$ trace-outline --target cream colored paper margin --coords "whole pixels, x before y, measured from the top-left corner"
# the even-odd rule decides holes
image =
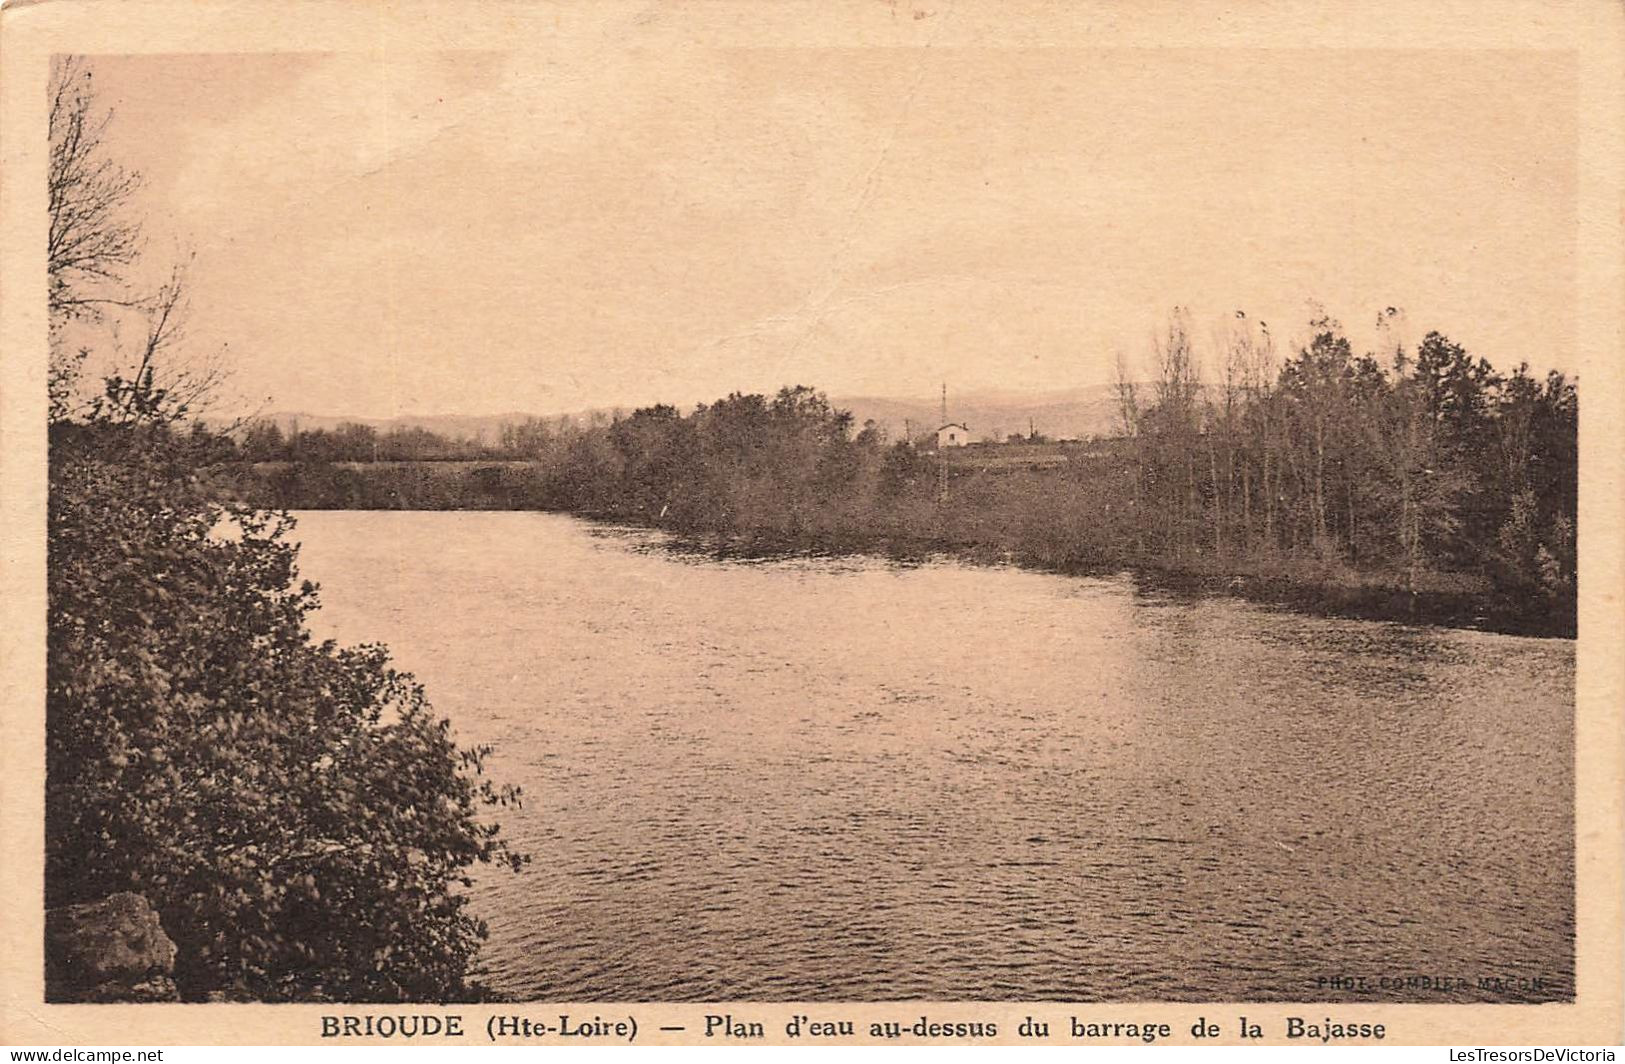
[[[1578,892],[1576,1002],[1551,1005],[1315,1005],[1156,1004],[1081,1006],[1047,1003],[630,1005],[457,1007],[472,1035],[458,1044],[488,1044],[481,1029],[493,1011],[557,1020],[557,1013],[638,1017],[641,1043],[708,1043],[695,1023],[706,1011],[765,1021],[769,1042],[785,1042],[783,1023],[794,1013],[859,1020],[974,1019],[999,1021],[1001,1042],[1017,1042],[1015,1026],[1029,1014],[1064,1029],[1068,1017],[1171,1023],[1178,1044],[1200,1015],[1223,1025],[1218,1043],[1234,1042],[1240,1014],[1279,1036],[1285,1015],[1385,1023],[1390,1044],[1618,1044],[1622,1036],[1622,912],[1625,824],[1625,654],[1621,532],[1625,280],[1622,211],[1625,200],[1625,6],[1603,0],[1540,3],[1517,0],[1189,3],[904,0],[724,1],[675,5],[599,0],[568,2],[315,2],[311,0],[22,0],[0,7],[0,393],[0,706],[4,713],[0,763],[0,1042],[45,1045],[321,1044],[320,1015],[409,1010],[359,1007],[214,1005],[47,1006],[42,1003],[43,724],[45,565],[45,87],[51,54],[324,51],[387,54],[423,50],[524,50],[531,43],[672,50],[702,64],[707,47],[1397,48],[1460,51],[1537,49],[1572,54],[1580,87],[1578,282],[1574,305],[1582,386],[1577,770]],[[667,1024],[686,1025],[685,1034],[660,1034]]]

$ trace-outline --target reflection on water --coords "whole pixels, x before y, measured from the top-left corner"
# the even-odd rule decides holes
[[[497,989],[534,1000],[1235,999],[1549,1000],[1573,996],[1572,643],[1280,613],[1238,601],[1137,594],[1131,584],[937,562],[907,567],[865,558],[724,561],[663,551],[656,533],[597,529],[568,517],[527,513],[322,513],[300,516],[304,574],[323,583],[320,634],[388,643],[467,742],[493,742],[492,775],[524,786],[526,805],[501,817],[517,845],[536,858],[523,874],[482,872],[475,903],[491,925],[485,976]],[[1419,976],[1468,982],[1447,992],[1404,981]],[[1323,984],[1333,976],[1367,978],[1363,992]],[[1478,979],[1511,979],[1510,989],[1479,988]]]

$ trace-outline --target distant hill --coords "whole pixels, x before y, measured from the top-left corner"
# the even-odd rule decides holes
[[[1012,434],[1026,435],[1032,430],[1052,439],[1077,439],[1116,433],[1120,421],[1115,385],[1104,385],[1057,392],[1028,394],[986,391],[960,394],[949,393],[948,419],[966,425],[973,440],[988,438],[1002,440]],[[852,411],[856,428],[871,419],[886,428],[891,439],[904,439],[905,427],[911,424],[916,435],[935,431],[940,419],[940,402],[867,397],[843,397],[831,399],[835,406]]]
[[[992,390],[949,395],[949,419],[967,425],[973,439],[994,438],[1001,440],[1011,434],[1026,434],[1032,429],[1055,440],[1114,434],[1119,422],[1115,386],[1103,385],[1055,392],[1028,394]],[[332,430],[345,423],[368,425],[382,432],[397,428],[422,428],[449,438],[498,443],[503,426],[535,417],[557,420],[559,413],[533,414],[518,411],[487,415],[408,415],[391,418],[373,418],[278,410],[256,419],[275,423],[284,433],[298,430]],[[885,428],[891,440],[901,440],[910,425],[917,436],[932,432],[939,426],[940,400],[833,396],[832,405],[852,411],[855,431],[870,419]],[[608,409],[573,412],[563,416],[582,422],[595,415],[607,417],[613,413]]]

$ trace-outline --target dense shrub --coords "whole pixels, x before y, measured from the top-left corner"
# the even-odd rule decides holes
[[[410,677],[393,670],[382,647],[342,648],[312,639],[305,624],[318,590],[299,579],[287,515],[226,504],[205,470],[226,444],[205,431],[183,436],[162,423],[54,423],[50,435],[46,904],[54,907],[132,890],[150,899],[179,948],[177,982],[188,999],[216,993],[257,1000],[444,1000],[476,994],[465,973],[485,930],[461,891],[475,862],[521,864],[480,811],[518,797],[480,777],[482,750],[460,749]]]

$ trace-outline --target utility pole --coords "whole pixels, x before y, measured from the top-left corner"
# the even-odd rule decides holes
[[[942,441],[942,428],[948,424],[947,416],[947,390],[945,380],[942,385],[941,402],[941,418],[937,435],[937,443],[939,474],[939,502],[946,502],[949,494],[949,487],[946,448]]]

